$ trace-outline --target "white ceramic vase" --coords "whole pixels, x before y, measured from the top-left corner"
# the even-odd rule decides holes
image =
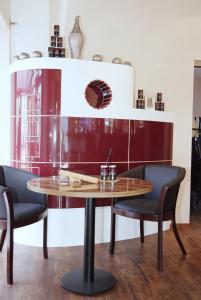
[[[71,58],[79,59],[81,58],[81,54],[84,42],[84,37],[82,32],[81,31],[79,23],[79,16],[76,16],[75,18],[75,22],[72,30],[70,34],[69,33],[68,41],[70,50]]]

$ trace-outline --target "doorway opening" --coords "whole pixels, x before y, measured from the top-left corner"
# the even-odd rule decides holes
[[[201,60],[196,60],[194,64],[194,75],[193,98],[193,107],[192,130],[192,155],[191,160],[192,158],[191,165],[191,205],[190,209],[191,219],[195,215],[199,214],[201,217]]]

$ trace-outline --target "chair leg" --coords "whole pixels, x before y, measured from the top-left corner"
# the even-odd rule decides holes
[[[111,222],[110,237],[110,243],[109,254],[112,255],[114,254],[115,240],[115,231],[116,217],[116,213],[115,215],[112,211],[111,214]]]
[[[13,229],[11,226],[8,230],[7,228],[7,283],[9,284],[13,284]]]
[[[1,252],[3,247],[6,235],[7,230],[5,229],[3,229],[1,234],[0,243],[0,252]]]
[[[43,220],[43,254],[45,259],[48,259],[48,255],[47,240],[47,219],[48,221],[47,215]]]
[[[162,271],[163,269],[163,223],[160,219],[158,222],[158,271]]]
[[[141,243],[144,243],[144,220],[140,220],[140,233]]]
[[[177,230],[176,222],[175,221],[175,216],[172,220],[172,226],[175,237],[179,245],[181,250],[184,255],[187,255],[187,253],[179,236],[179,234]]]

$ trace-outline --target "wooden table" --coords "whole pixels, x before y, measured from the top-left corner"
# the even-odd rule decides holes
[[[98,269],[94,269],[94,250],[95,228],[95,210],[96,198],[115,198],[145,194],[151,191],[152,187],[150,182],[136,179],[126,178],[117,178],[117,180],[112,182],[110,181],[101,182],[97,184],[85,184],[80,187],[72,187],[60,177],[52,176],[54,177],[47,177],[35,178],[27,182],[27,187],[34,192],[43,193],[50,195],[73,197],[86,198],[85,211],[85,222],[84,245],[84,250],[83,269],[73,271],[64,275],[62,279],[62,286],[66,289],[73,292],[85,295],[94,295],[111,289],[115,285],[116,280],[111,273]]]

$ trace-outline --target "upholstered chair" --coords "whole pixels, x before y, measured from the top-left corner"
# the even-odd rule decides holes
[[[39,221],[43,219],[43,250],[44,258],[48,258],[47,241],[47,205],[46,196],[42,194],[35,193],[27,189],[27,181],[37,176],[25,171],[15,168],[8,166],[0,166],[0,228],[2,231],[0,241],[0,251],[2,250],[5,238],[7,235],[7,280],[8,284],[13,284],[13,241],[14,229],[32,224]]]
[[[175,237],[182,252],[185,256],[187,254],[178,233],[175,218],[175,213],[177,198],[181,181],[182,181],[185,176],[185,169],[181,167],[165,165],[155,165],[148,164],[128,170],[119,175],[121,177],[128,177],[142,179],[150,181],[152,184],[152,191],[145,195],[126,198],[113,199],[111,210],[111,227],[110,250],[109,249],[110,254],[114,254],[115,240],[115,220],[116,214],[123,216],[140,220],[140,230],[141,242],[144,243],[144,221],[153,221],[158,223],[158,251],[157,249],[158,257],[158,270],[162,272],[163,266],[163,221],[172,220],[172,227]]]

